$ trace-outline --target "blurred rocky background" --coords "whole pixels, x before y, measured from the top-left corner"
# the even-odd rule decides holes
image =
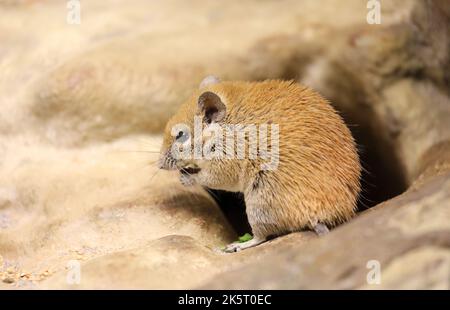
[[[317,288],[404,289],[408,288],[449,289],[450,273],[450,7],[447,0],[381,0],[381,24],[367,23],[367,0],[236,0],[220,1],[194,0],[81,1],[81,25],[67,23],[68,0],[0,0],[0,289],[37,288],[229,288],[278,289]],[[154,164],[164,123],[203,78],[212,73],[226,80],[294,79],[316,89],[333,102],[356,136],[365,171],[363,182],[364,190],[358,216],[320,239],[308,231],[291,234],[246,251],[225,255],[214,250],[232,241],[246,229],[245,221],[238,221],[239,199],[216,197],[199,188],[182,188],[175,174],[157,170]],[[79,285],[70,277],[79,262],[81,273]],[[378,267],[382,274],[377,283],[369,280]]]

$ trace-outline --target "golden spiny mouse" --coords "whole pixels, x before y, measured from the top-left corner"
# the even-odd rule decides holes
[[[226,252],[232,252],[258,245],[271,237],[305,229],[314,229],[319,235],[328,232],[328,228],[350,219],[354,215],[360,190],[361,167],[353,137],[343,121],[327,100],[311,89],[291,81],[270,80],[261,82],[221,81],[211,75],[202,81],[199,88],[188,101],[184,103],[166,125],[159,165],[163,169],[180,171],[180,180],[185,185],[199,184],[208,188],[244,193],[247,217],[252,229],[253,240],[233,243],[224,248]],[[256,154],[251,155],[250,148],[243,157],[236,156],[239,142],[233,141],[232,157],[222,146],[219,151],[221,156],[206,157],[202,156],[175,156],[174,146],[187,145],[195,149],[196,118],[202,120],[201,130],[225,126],[241,128],[250,125],[254,128],[267,128],[268,136],[279,139],[267,139],[267,145],[258,145]],[[277,163],[273,168],[263,168],[268,161],[267,153],[272,154],[271,161]],[[211,139],[206,148],[216,153],[219,148]],[[244,135],[246,143],[250,141],[250,131]],[[265,147],[267,156],[258,156]],[[200,137],[201,142],[205,142],[205,137]],[[271,127],[278,131],[271,131]]]

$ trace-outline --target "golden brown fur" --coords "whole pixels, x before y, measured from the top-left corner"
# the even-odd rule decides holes
[[[163,156],[174,140],[170,130],[176,123],[186,123],[192,129],[194,115],[200,114],[197,102],[200,95],[207,91],[217,94],[226,106],[226,117],[219,123],[228,124],[279,124],[279,165],[275,171],[261,171],[260,166],[262,159],[227,160],[222,159],[202,160],[191,160],[202,169],[199,173],[191,176],[196,183],[216,189],[244,192],[247,214],[255,237],[263,240],[272,235],[279,235],[307,228],[312,228],[319,223],[333,226],[350,218],[354,213],[360,189],[360,175],[361,169],[354,141],[349,130],[341,118],[327,101],[311,89],[290,81],[271,80],[262,82],[222,82],[210,85],[197,91],[193,95],[179,110],[167,124],[162,151]],[[178,168],[189,163],[183,162]]]

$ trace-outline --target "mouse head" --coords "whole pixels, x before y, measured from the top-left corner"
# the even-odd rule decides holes
[[[209,87],[220,82],[216,77],[208,76],[201,82],[200,87],[188,101],[181,106],[176,114],[171,118],[167,124],[164,133],[164,137],[159,162],[159,168],[169,170],[178,170],[183,173],[186,172],[192,175],[197,173],[207,165],[211,158],[204,158],[204,150],[208,143],[207,138],[204,134],[208,129],[223,122],[226,116],[226,107],[219,95]]]

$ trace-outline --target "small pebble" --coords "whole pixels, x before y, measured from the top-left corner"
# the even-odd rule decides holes
[[[15,279],[11,277],[7,277],[3,279],[3,282],[9,284],[14,283],[15,281]]]

